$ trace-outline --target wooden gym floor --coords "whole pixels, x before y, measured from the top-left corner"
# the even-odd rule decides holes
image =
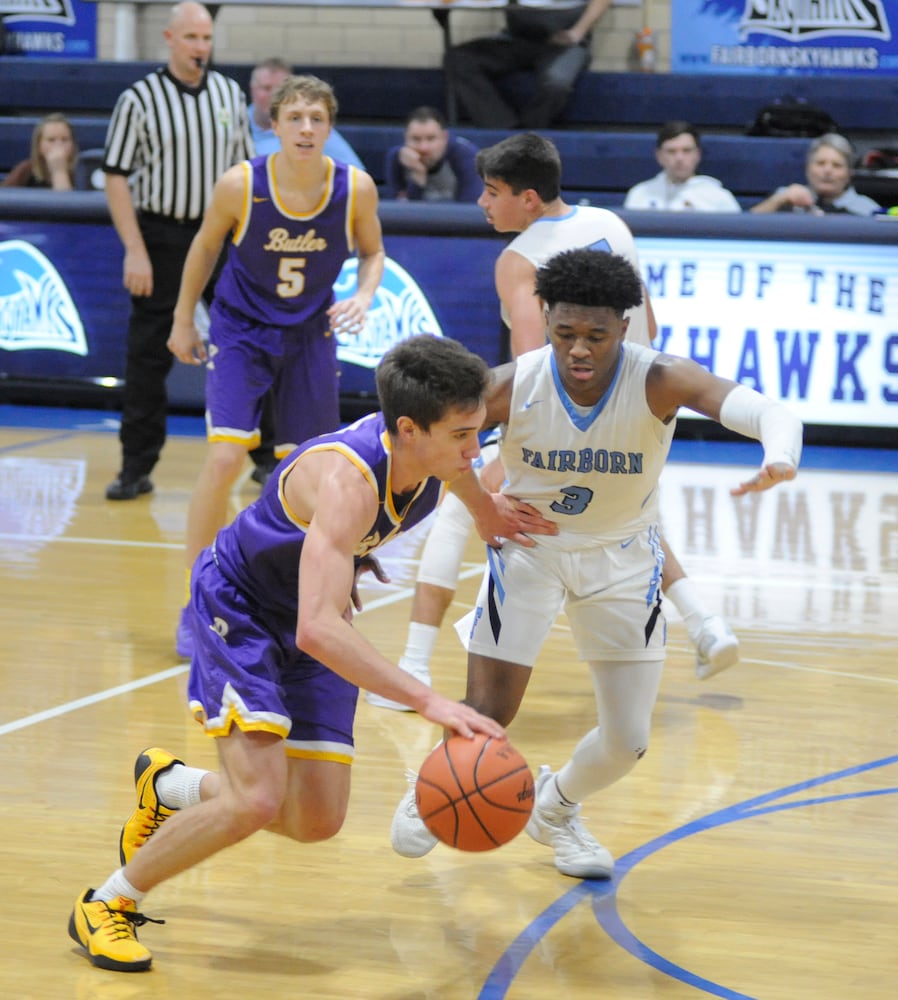
[[[750,998],[760,1000],[890,1000],[898,996],[898,874],[893,837],[898,826],[898,483],[896,453],[810,449],[797,481],[761,496],[734,500],[727,492],[761,457],[756,445],[678,444],[663,480],[664,531],[715,610],[724,613],[741,638],[741,663],[709,682],[697,682],[683,625],[671,615],[669,655],[648,755],[631,775],[584,804],[585,823],[618,857],[611,883],[578,882],[555,872],[550,851],[523,835],[501,850],[469,856],[441,847],[417,862],[393,855],[388,838],[393,809],[405,789],[404,770],[417,767],[439,734],[416,715],[359,706],[353,797],[345,829],[332,842],[304,847],[262,833],[153,891],[142,909],[167,921],[140,931],[155,957],[151,972],[127,976],[92,968],[65,933],[75,896],[116,868],[119,827],[133,807],[132,761],[142,748],[158,743],[196,765],[215,767],[215,749],[184,708],[186,666],[174,656],[173,635],[182,589],[182,549],[187,502],[204,447],[197,420],[174,420],[152,497],[115,505],[102,499],[119,457],[114,414],[0,407],[0,831],[0,996],[16,1000],[232,1000],[249,996],[319,1000],[473,1000]],[[561,618],[544,650],[511,738],[532,765],[559,765],[595,719],[589,683]],[[393,584],[366,588],[367,609],[355,623],[394,659],[402,652],[420,535],[387,553]],[[463,693],[463,655],[447,620],[434,665],[435,685],[450,695]],[[481,552],[472,539],[452,621],[466,612],[476,592]],[[252,502],[258,488],[246,481],[234,502]]]

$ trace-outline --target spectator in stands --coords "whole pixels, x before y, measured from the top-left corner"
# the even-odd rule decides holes
[[[13,167],[1,184],[5,187],[20,187],[45,188],[60,191],[72,191],[75,187],[75,175],[79,151],[72,125],[62,113],[51,113],[42,118],[33,129],[31,140],[30,156]]]
[[[262,61],[254,67],[250,80],[250,93],[251,103],[248,108],[251,132],[257,155],[266,155],[280,150],[280,142],[272,128],[270,105],[272,95],[291,74],[291,68],[284,60],[274,57]],[[363,164],[347,140],[333,127],[324,147],[324,154],[335,160],[365,169]]]
[[[671,121],[663,125],[657,134],[655,156],[662,169],[655,177],[634,186],[627,193],[623,207],[629,209],[665,211],[741,212],[741,207],[734,195],[715,178],[696,173],[702,156],[701,140],[698,130],[687,121]]]
[[[228,168],[250,157],[253,151],[244,95],[238,83],[208,68],[213,42],[213,20],[207,8],[192,0],[174,5],[163,34],[170,51],[168,63],[132,84],[119,96],[110,121],[105,150],[105,190],[112,221],[124,247],[123,282],[131,297],[120,435],[122,450],[120,471],[105,492],[108,500],[131,500],[154,489],[150,476],[166,439],[167,403],[166,378],[175,359],[167,347],[186,254],[202,220],[216,180]]]
[[[586,3],[563,9],[529,7],[522,4],[509,5],[505,12],[506,28],[498,34],[480,38],[450,48],[445,56],[444,68],[461,110],[479,127],[536,129],[549,127],[562,116],[577,81],[591,63],[591,29],[611,5],[612,0],[590,0]],[[530,71],[536,74],[536,93],[523,109],[513,107],[501,90],[501,81],[518,71]]]
[[[859,216],[869,216],[881,212],[881,207],[876,201],[857,192],[852,183],[853,171],[856,160],[854,148],[848,139],[838,133],[828,133],[812,140],[809,146],[806,159],[806,184],[797,183],[779,188],[768,197],[749,210],[754,213],[794,212],[818,215],[827,214],[847,214]]]
[[[409,113],[405,122],[404,144],[391,147],[386,156],[384,198],[417,201],[447,201],[475,203],[483,188],[476,166],[477,147],[465,138],[453,135],[448,131],[445,116],[434,107],[420,106]]]

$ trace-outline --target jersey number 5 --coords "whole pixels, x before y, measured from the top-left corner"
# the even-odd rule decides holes
[[[302,293],[305,282],[303,270],[306,264],[306,258],[296,258],[282,257],[279,262],[278,273],[279,282],[276,288],[277,294],[283,298],[292,298]]]

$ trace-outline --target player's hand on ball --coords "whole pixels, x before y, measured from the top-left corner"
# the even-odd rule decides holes
[[[497,739],[504,739],[506,735],[504,728],[494,720],[478,712],[468,705],[448,699],[429,689],[428,696],[418,710],[419,714],[430,721],[440,725],[444,728],[463,737],[470,738],[476,733],[482,733]]]

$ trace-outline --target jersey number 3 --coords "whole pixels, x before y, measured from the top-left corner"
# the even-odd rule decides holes
[[[553,501],[550,505],[550,509],[557,514],[574,515],[581,514],[592,501],[594,494],[593,490],[585,487],[572,487],[565,487],[561,492],[564,499]]]

